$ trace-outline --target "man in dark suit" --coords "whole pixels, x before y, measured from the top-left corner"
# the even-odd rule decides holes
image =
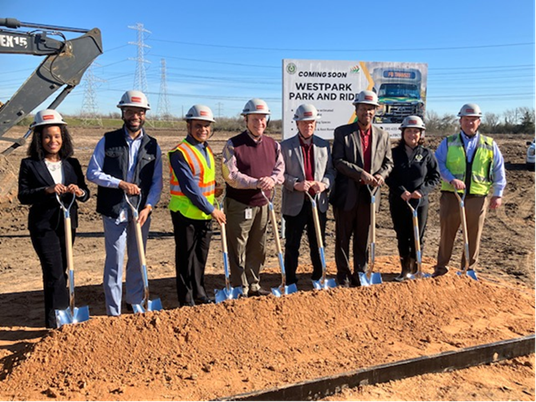
[[[337,171],[335,187],[330,196],[330,201],[333,205],[336,224],[336,243],[335,256],[337,268],[337,278],[340,285],[349,281],[352,286],[359,286],[358,272],[366,272],[368,256],[368,238],[370,222],[370,194],[366,186],[378,187],[383,185],[393,166],[389,134],[385,131],[372,125],[376,110],[379,105],[377,95],[371,91],[365,90],[357,94],[353,102],[357,119],[356,122],[338,127],[335,131],[332,155],[334,167]],[[352,276],[349,265],[349,244],[353,234],[353,258],[354,272]]]
[[[304,229],[307,228],[311,259],[313,266],[312,281],[318,281],[322,275],[322,264],[320,259],[313,217],[312,205],[306,191],[313,197],[318,194],[317,202],[318,212],[322,236],[324,241],[328,204],[328,192],[335,178],[335,171],[332,164],[329,142],[315,135],[316,122],[319,118],[317,110],[313,104],[302,104],[296,110],[294,117],[298,130],[298,134],[282,142],[281,149],[285,165],[284,182],[282,200],[282,213],[286,223],[285,232],[286,241],[285,250],[286,284],[297,284],[296,271],[298,263],[300,243]]]

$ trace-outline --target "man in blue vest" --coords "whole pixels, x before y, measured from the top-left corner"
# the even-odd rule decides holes
[[[459,202],[453,192],[466,193],[465,204],[469,249],[469,269],[473,271],[478,261],[481,236],[488,205],[492,210],[501,207],[503,191],[506,185],[506,181],[503,157],[496,143],[492,138],[484,136],[478,132],[481,121],[482,112],[478,105],[469,103],[462,106],[459,113],[461,132],[448,137],[441,142],[435,154],[437,159],[442,179],[440,206],[440,241],[436,266],[433,277],[441,276],[449,272],[447,267],[452,254],[454,241],[461,222]],[[462,254],[461,267],[465,267],[465,256]],[[491,200],[486,196],[492,191]]]
[[[261,189],[269,198],[275,186],[284,183],[284,163],[279,144],[273,139],[265,135],[270,111],[266,102],[261,99],[254,98],[247,102],[242,112],[248,129],[229,140],[224,147],[223,152],[222,171],[226,186],[225,210],[228,221],[227,227],[230,266],[231,270],[231,287],[242,286],[244,294],[249,297],[272,294],[260,286],[260,272],[265,260],[265,241],[269,215],[268,204],[262,195]]]
[[[215,121],[211,109],[203,105],[193,105],[185,116],[187,127],[187,136],[179,145],[169,152],[169,159],[171,168],[170,181],[170,198],[169,207],[174,228],[175,245],[176,281],[179,306],[190,306],[214,302],[207,294],[204,283],[205,268],[212,235],[212,217],[220,224],[226,223],[225,215],[222,211],[214,207],[216,186],[215,175],[216,170],[213,152],[206,141],[211,137],[212,125]]]
[[[150,107],[146,95],[139,91],[131,90],[124,93],[117,107],[121,109],[124,126],[118,130],[106,133],[98,143],[90,160],[87,171],[88,180],[98,185],[97,202],[97,210],[102,216],[103,222],[106,254],[103,283],[105,294],[107,315],[112,316],[120,316],[121,310],[123,266],[125,250],[127,246],[128,258],[126,269],[126,298],[127,308],[133,304],[141,304],[144,294],[144,289],[136,240],[135,223],[130,209],[125,200],[125,195],[141,197],[139,219],[145,248],[150,225],[152,209],[159,201],[163,185],[161,151],[156,139],[148,135],[143,128],[146,118],[146,112]]]

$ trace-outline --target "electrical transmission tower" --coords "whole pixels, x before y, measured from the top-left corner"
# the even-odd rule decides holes
[[[129,42],[129,44],[137,46],[137,58],[129,58],[129,60],[133,60],[137,62],[134,83],[134,89],[139,90],[145,93],[147,92],[147,83],[146,78],[145,63],[151,64],[149,63],[151,62],[145,59],[145,48],[151,48],[144,43],[145,33],[150,34],[151,32],[145,29],[143,23],[138,23],[134,26],[128,26],[128,28],[132,29],[137,31],[137,42]]]
[[[84,94],[82,108],[80,115],[82,120],[82,126],[90,126],[97,125],[98,127],[102,127],[102,121],[98,111],[96,97],[96,82],[101,80],[96,78],[93,72],[93,68],[94,64],[91,64],[89,68],[86,71],[83,78],[84,82]]]
[[[223,104],[224,103],[219,102],[215,105],[217,105],[217,110],[218,118],[221,118],[221,111]]]
[[[169,102],[168,97],[167,90],[166,67],[166,61],[162,57],[161,62],[161,78],[159,95],[157,113],[158,119],[163,122],[172,120],[172,116],[170,112]]]

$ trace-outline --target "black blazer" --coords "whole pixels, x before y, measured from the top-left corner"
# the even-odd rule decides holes
[[[64,223],[62,222],[63,212],[56,198],[55,194],[45,194],[45,188],[55,184],[51,175],[43,160],[38,160],[30,158],[26,158],[21,161],[19,176],[18,198],[21,204],[31,205],[28,220],[28,227],[30,231],[35,233],[51,230],[56,230]],[[74,158],[67,158],[62,164],[65,185],[73,184],[77,184],[79,188],[86,193],[81,197],[77,197],[77,200],[84,202],[88,200],[90,196],[90,192],[85,182],[85,179],[79,161]],[[70,210],[72,228],[76,228],[78,224],[77,202],[75,201]],[[71,194],[66,194],[62,200],[67,207],[71,200]]]
[[[404,143],[400,142],[392,151],[394,163],[394,167],[386,182],[390,190],[390,199],[403,202],[400,197],[405,191],[412,192],[416,190],[420,192],[423,196],[421,203],[423,205],[428,203],[428,194],[440,183],[440,174],[437,160],[433,152],[429,149],[420,145],[413,149],[412,155],[408,158],[406,152]]]

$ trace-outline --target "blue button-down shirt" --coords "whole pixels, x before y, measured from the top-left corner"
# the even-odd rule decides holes
[[[495,141],[493,141],[493,166],[491,174],[493,189],[493,196],[502,197],[504,189],[506,185],[506,178],[504,164],[504,159]],[[440,144],[435,153],[437,159],[440,172],[442,179],[449,183],[456,177],[447,169],[446,164],[448,148],[447,137]],[[461,134],[467,158],[470,163],[472,161],[479,141],[479,133],[473,136],[467,136],[462,129]]]

